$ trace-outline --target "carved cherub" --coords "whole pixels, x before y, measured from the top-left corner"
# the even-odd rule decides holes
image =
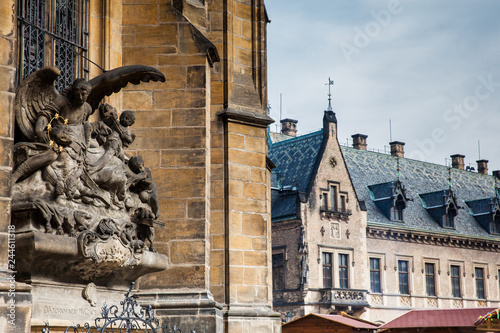
[[[132,156],[128,163],[130,170],[139,176],[140,180],[138,181],[130,187],[131,191],[132,191],[138,194],[141,201],[149,205],[153,214],[155,218],[159,218],[159,213],[158,192],[157,187],[151,175],[150,169],[144,166],[144,162],[141,156]]]

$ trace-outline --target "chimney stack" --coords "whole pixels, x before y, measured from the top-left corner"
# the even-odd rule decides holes
[[[393,141],[389,143],[391,148],[391,155],[394,156],[404,158],[404,147],[405,143],[403,142],[397,141]]]
[[[465,155],[457,154],[449,156],[452,158],[452,167],[457,169],[464,170],[464,165],[465,167],[464,161]]]
[[[296,137],[297,127],[297,125],[298,121],[293,119],[287,118],[280,121],[281,123],[281,133],[287,135],[291,136]]]
[[[487,175],[488,173],[488,160],[483,159],[481,160],[476,161],[477,163],[478,173]]]
[[[359,134],[359,133],[351,136],[353,139],[353,148],[363,150],[367,150],[367,145],[366,140],[368,136],[363,134]]]

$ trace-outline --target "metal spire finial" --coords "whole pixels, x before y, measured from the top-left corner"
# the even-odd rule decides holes
[[[330,79],[330,76],[328,79],[328,83],[324,85],[328,85],[329,86],[328,101],[328,106],[327,111],[333,111],[331,104],[331,86],[334,85],[334,81]]]
[[[400,179],[400,170],[399,157],[396,157],[397,163],[397,181],[401,180]]]

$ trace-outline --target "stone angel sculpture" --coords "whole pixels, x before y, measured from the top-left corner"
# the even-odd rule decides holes
[[[133,112],[125,111],[119,124],[116,120],[117,110],[106,104],[102,104],[101,121],[91,122],[87,120],[99,107],[103,98],[119,91],[129,84],[138,84],[151,81],[164,83],[165,77],[161,72],[149,66],[133,65],[110,70],[88,81],[79,78],[69,87],[60,92],[55,89],[54,83],[60,72],[56,67],[45,67],[28,76],[20,85],[16,93],[14,109],[18,131],[14,148],[13,201],[14,208],[27,205],[40,212],[45,222],[45,232],[52,232],[54,227],[60,235],[69,229],[74,236],[76,228],[94,230],[103,216],[113,215],[113,221],[119,226],[129,225],[137,219],[135,212],[139,209],[152,212],[148,218],[158,216],[157,201],[146,201],[136,192],[129,190],[131,176],[136,184],[138,176],[128,167],[128,159],[122,151],[136,138],[128,130],[135,120]],[[122,239],[135,239],[131,235]]]

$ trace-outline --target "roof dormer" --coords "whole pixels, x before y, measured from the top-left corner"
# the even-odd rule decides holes
[[[459,206],[457,205],[457,201],[451,189],[422,194],[419,194],[423,206],[436,221],[444,228],[450,228],[454,229],[455,227],[454,219],[458,213]]]
[[[488,233],[493,234],[500,234],[500,201],[498,197],[490,198],[468,201],[466,203],[469,209],[469,212],[474,218]]]
[[[409,200],[406,196],[406,191],[400,180],[385,183],[370,185],[368,187],[371,199],[377,207],[388,219],[396,221],[403,221],[403,213],[407,206]]]

